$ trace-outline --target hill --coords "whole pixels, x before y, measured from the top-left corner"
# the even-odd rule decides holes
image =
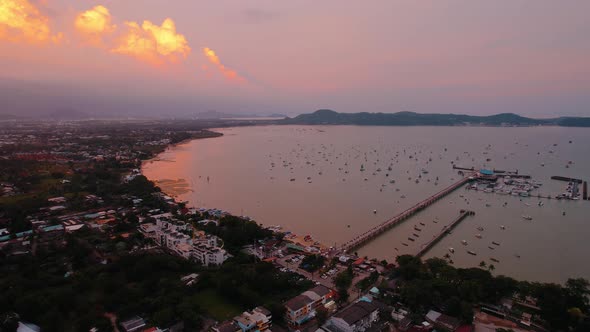
[[[285,124],[328,125],[363,125],[396,126],[452,126],[469,125],[492,126],[529,126],[550,125],[580,127],[590,127],[590,118],[572,117],[565,117],[549,119],[537,119],[525,117],[511,113],[504,113],[488,116],[478,116],[458,114],[425,114],[410,112],[386,113],[370,113],[366,112],[356,113],[340,113],[327,109],[322,109],[310,114],[302,114],[293,118],[288,118],[279,122]]]

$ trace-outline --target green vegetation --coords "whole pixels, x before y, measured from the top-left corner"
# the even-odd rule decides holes
[[[379,273],[375,271],[374,271],[367,277],[361,280],[356,284],[356,288],[362,291],[367,291],[379,278]]]
[[[350,265],[347,269],[339,273],[334,279],[334,283],[338,291],[339,299],[342,302],[346,302],[349,296],[348,292],[348,288],[351,286],[354,275],[353,270]]]
[[[238,315],[242,312],[242,308],[236,305],[229,300],[219,295],[215,290],[211,289],[207,289],[195,295],[201,307],[211,316],[215,319],[219,321],[223,321],[229,319]]]
[[[457,114],[425,114],[410,112],[384,113],[370,113],[366,112],[358,113],[339,113],[332,110],[322,109],[310,114],[302,114],[292,118],[287,118],[278,122],[282,124],[329,125],[377,125],[382,126],[386,125],[403,126],[445,126],[464,125],[467,123],[476,125],[497,126],[505,124],[526,126],[547,125],[585,127],[590,127],[590,118],[586,117],[564,117],[548,119],[537,119],[524,117],[511,113],[504,113],[488,116],[477,116]]]
[[[301,268],[309,272],[314,272],[321,268],[324,265],[325,259],[323,256],[319,255],[310,255],[305,257],[304,257],[300,265]]]
[[[256,241],[272,237],[272,231],[260,227],[255,221],[247,220],[234,216],[229,215],[220,219],[219,226],[215,226],[212,222],[206,225],[197,225],[197,227],[208,233],[216,235],[223,239],[225,248],[229,253],[237,255],[244,245],[253,245]]]
[[[429,259],[424,262],[414,256],[404,255],[397,258],[398,267],[392,272],[392,277],[400,280],[397,291],[398,297],[389,299],[393,303],[400,301],[406,304],[413,312],[424,313],[433,308],[438,308],[448,315],[458,317],[467,322],[471,322],[473,315],[473,307],[480,303],[497,303],[501,298],[511,297],[515,294],[524,299],[527,295],[538,299],[537,304],[540,308],[540,316],[550,324],[552,330],[559,331],[582,326],[590,308],[588,298],[590,291],[588,281],[581,279],[571,279],[566,282],[565,287],[555,284],[520,282],[505,276],[492,276],[489,271],[478,268],[472,268],[462,269],[451,266],[445,260],[436,258]]]

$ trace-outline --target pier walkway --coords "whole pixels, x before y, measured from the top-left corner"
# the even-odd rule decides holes
[[[472,174],[464,178],[433,195],[416,204],[397,215],[374,227],[350,240],[339,247],[339,252],[346,252],[364,245],[391,228],[401,223],[420,211],[424,209],[432,204],[468,182],[472,179]]]
[[[461,210],[459,216],[448,225],[444,227],[442,231],[433,237],[430,241],[423,245],[419,251],[415,256],[420,258],[425,254],[437,243],[457,225],[462,221],[468,216],[476,214],[475,212],[468,210]]]

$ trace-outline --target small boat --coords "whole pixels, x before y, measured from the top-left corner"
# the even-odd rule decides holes
[[[454,248],[450,247],[449,250],[449,252],[454,253],[455,252]]]
[[[470,251],[466,251],[471,255],[475,255],[473,256],[477,255],[474,251],[468,250]]]
[[[531,216],[527,215],[523,215],[522,218],[526,220],[532,220],[533,218]]]
[[[500,244],[500,243],[494,241],[491,243],[497,246],[501,245]]]
[[[410,237],[408,237],[408,240],[413,241],[414,241],[416,240]]]
[[[484,231],[484,228],[481,226],[480,226],[476,228],[480,231]]]
[[[419,237],[419,235],[415,233],[413,233],[413,236],[418,237]]]
[[[499,263],[499,260],[495,258],[494,259],[493,257],[489,259],[494,262]]]
[[[468,244],[466,240],[462,240],[461,242],[463,245],[467,245]]]
[[[422,222],[418,222],[420,223],[420,225],[424,226],[426,225]]]
[[[482,235],[480,234],[476,234],[475,237],[479,239],[483,238],[482,237]]]
[[[407,246],[409,245],[407,244],[402,242],[402,245]]]
[[[373,210],[373,213],[376,214],[377,212],[377,210]]]
[[[489,249],[494,250],[495,250],[495,248],[491,246],[488,246]]]

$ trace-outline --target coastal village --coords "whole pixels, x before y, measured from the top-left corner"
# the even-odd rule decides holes
[[[299,236],[277,226],[263,227],[247,216],[234,216],[223,210],[189,206],[164,193],[140,173],[141,163],[174,144],[187,140],[217,136],[201,124],[144,122],[126,123],[4,123],[0,135],[0,160],[4,171],[0,180],[0,257],[1,275],[0,315],[2,326],[15,325],[18,331],[120,331],[124,332],[203,331],[228,332],[301,331],[330,332],[402,331],[553,331],[552,324],[570,324],[545,315],[568,316],[567,309],[576,307],[582,316],[587,305],[587,284],[581,295],[570,292],[576,284],[565,287],[517,282],[504,276],[494,277],[487,268],[456,269],[442,259],[430,259],[422,262],[418,256],[402,255],[394,263],[358,256],[354,251],[360,242],[339,248],[325,246],[309,235]],[[474,190],[524,196],[538,185],[534,181],[505,176],[501,182],[487,181],[496,174],[479,171],[476,183],[460,182]],[[564,296],[565,313],[557,312],[542,295],[548,288],[554,296]],[[69,303],[77,293],[84,294],[85,308],[93,314],[85,316]],[[44,282],[67,289],[63,296],[47,293]],[[578,195],[577,180],[566,189],[572,200]],[[109,274],[125,275],[125,282],[110,284]],[[34,289],[44,295],[32,298],[20,291]],[[132,300],[145,304],[142,308],[122,302]],[[41,307],[53,309],[32,311]]]

